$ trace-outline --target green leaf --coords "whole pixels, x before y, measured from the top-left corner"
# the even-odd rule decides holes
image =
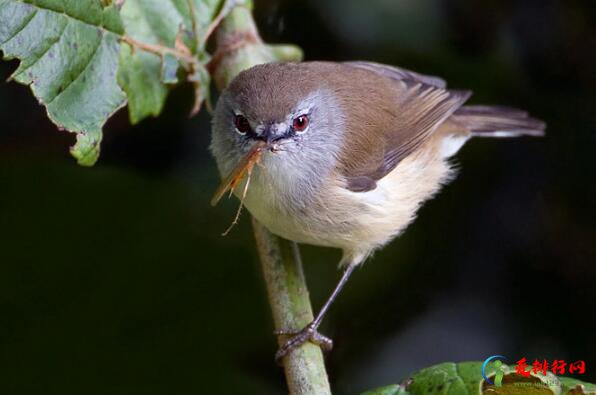
[[[379,388],[362,393],[362,395],[398,395],[404,393],[405,393],[403,387],[399,385],[390,385],[388,386]]]
[[[161,113],[168,93],[168,87],[161,82],[161,58],[153,54],[137,49],[133,50],[129,45],[122,45],[118,78],[122,88],[126,91],[129,102],[129,114],[132,124],[136,123],[149,116],[156,116]],[[143,43],[162,45],[173,48],[175,43],[176,35],[179,30],[180,26],[190,27],[190,21],[183,16],[189,13],[184,1],[156,0],[126,0],[120,12],[127,35]]]
[[[121,65],[118,77],[120,84],[126,92],[129,100],[129,114],[132,123],[136,123],[149,116],[157,116],[162,111],[168,92],[167,80],[174,80],[168,78],[164,79],[164,72],[171,74],[173,63],[171,59],[163,58],[168,64],[163,64],[161,59],[152,54],[139,50],[133,51],[127,45],[123,45],[121,56]],[[176,39],[180,31],[191,33],[193,29],[193,17],[188,0],[126,0],[120,12],[127,35],[143,43],[154,44],[175,48]],[[193,0],[192,5],[194,9],[194,20],[199,38],[204,36],[209,26],[222,6],[222,0]],[[199,48],[196,43],[197,39],[190,34],[182,34],[184,44],[200,57],[206,55],[204,45]],[[244,3],[238,0],[227,0],[226,4],[230,1]],[[211,83],[208,79],[207,86]]]
[[[101,131],[90,131],[88,132],[79,132],[76,136],[76,143],[70,150],[71,154],[75,157],[80,165],[87,166],[93,166],[99,157],[100,150],[100,146],[102,135]]]
[[[198,51],[204,50],[205,37],[207,30],[211,23],[217,15],[217,14],[221,7],[226,15],[235,5],[245,3],[241,0],[206,0],[200,1],[194,0],[195,8],[195,13],[194,17],[197,23],[197,33],[198,37],[195,37],[196,40],[200,40],[203,44],[201,48],[197,48]]]
[[[203,102],[206,102],[209,111],[211,108],[210,85],[211,77],[206,67],[209,59],[208,56],[200,59],[200,63],[195,66],[193,73],[189,75],[188,79],[193,83],[195,90],[195,103],[191,111],[191,115],[198,113]]]
[[[162,111],[168,92],[168,86],[177,82],[177,73],[181,63],[171,52],[162,56],[122,43],[123,37],[131,37],[144,44],[154,44],[174,50],[178,33],[190,32],[193,24],[188,0],[127,0],[119,10],[121,2],[101,0],[0,0],[0,47],[5,59],[20,59],[20,64],[11,79],[30,86],[34,95],[46,108],[49,118],[60,128],[77,133],[77,141],[71,152],[82,165],[91,165],[98,159],[102,128],[108,118],[128,102],[131,122],[136,123],[148,116],[157,116]],[[203,35],[220,7],[221,0],[193,0],[197,30]],[[193,78],[199,78],[202,98],[207,97],[210,78],[201,65]],[[191,34],[181,34],[183,45],[189,48],[197,48]],[[199,52],[196,56],[207,57],[207,53]]]
[[[482,362],[471,362],[453,363],[449,362],[436,365],[421,370],[413,374],[402,385],[391,385],[366,392],[361,395],[500,395],[522,395],[526,394],[539,395],[596,395],[596,385],[565,377],[558,377],[548,371],[545,376],[541,373],[535,374],[531,372],[528,378],[517,373],[514,367],[503,364],[499,367],[492,363],[487,364],[485,371],[487,377],[492,379],[499,370],[503,373],[502,386],[489,385],[482,377]]]
[[[410,393],[415,394],[437,392],[441,392],[447,394],[480,394],[480,383],[482,379],[481,372],[482,363],[478,362],[464,362],[462,363],[445,363],[422,370],[413,376],[411,385],[407,388]],[[494,366],[489,366],[487,370],[487,375],[494,373]]]
[[[46,107],[49,118],[60,128],[77,134],[76,143],[70,150],[81,165],[93,165],[98,159],[103,126],[110,116],[128,103],[130,122],[136,123],[147,117],[160,115],[170,88],[184,72],[187,80],[194,85],[196,97],[193,114],[199,110],[203,101],[209,102],[211,76],[205,67],[210,58],[205,49],[206,39],[216,25],[238,5],[250,7],[251,0],[0,0],[0,49],[5,59],[20,59],[20,64],[12,77],[15,81],[28,85],[39,102]],[[299,52],[254,42],[237,54],[243,57],[248,49],[253,54],[252,58],[275,60]],[[243,8],[249,19],[251,12]]]
[[[51,120],[60,127],[84,135],[76,139],[77,143],[72,151],[82,165],[90,165],[98,155],[101,129],[107,118],[125,104],[126,97],[116,80],[120,47],[117,36],[122,32],[117,13],[114,7],[102,7],[98,1],[86,0],[69,1],[47,0],[28,1],[0,0],[0,47],[6,59],[20,58],[21,63],[11,78],[29,86],[40,103],[44,105]]]

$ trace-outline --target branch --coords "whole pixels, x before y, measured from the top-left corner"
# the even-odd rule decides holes
[[[313,312],[310,304],[309,295],[303,273],[299,250],[296,243],[285,240],[273,235],[263,226],[253,219],[253,226],[270,304],[272,309],[276,330],[300,330],[313,320]],[[288,386],[291,394],[330,394],[330,387],[325,369],[322,351],[317,345],[308,342],[285,357],[283,362]],[[280,337],[278,341],[281,347],[284,340]]]
[[[216,33],[216,51],[207,67],[213,76],[218,89],[224,89],[238,73],[255,65],[276,61],[300,61],[302,57],[302,51],[294,45],[265,45],[260,37],[249,9],[239,5],[224,18]]]
[[[253,218],[253,227],[276,330],[299,330],[312,321],[313,315],[297,245],[273,235]],[[237,7],[224,18],[216,33],[216,53],[208,67],[214,77],[218,88],[224,89],[240,71],[261,63],[283,60],[300,60],[302,56],[300,49],[294,46],[272,46],[264,44],[259,35],[249,9],[244,7]],[[288,387],[291,394],[331,394],[330,387],[320,347],[308,342],[291,352],[284,358],[283,363]]]
[[[237,0],[225,0],[219,12],[207,28],[205,34],[205,36],[200,39],[199,43],[199,47],[203,47],[214,32],[216,28],[220,25],[222,21],[236,5]]]
[[[135,39],[129,36],[122,36],[121,40],[132,46],[133,48],[137,48],[145,51],[151,53],[158,55],[162,57],[167,54],[172,55],[190,65],[194,65],[198,63],[197,59],[191,55],[185,53],[173,48],[156,44],[151,44],[142,42]]]

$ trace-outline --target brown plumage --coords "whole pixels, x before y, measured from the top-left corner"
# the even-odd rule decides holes
[[[363,262],[371,253],[402,233],[413,220],[419,207],[438,192],[442,186],[455,177],[448,160],[472,137],[497,137],[538,136],[543,134],[545,124],[521,111],[504,107],[484,106],[464,106],[472,92],[448,89],[442,79],[390,66],[366,62],[308,62],[304,63],[277,63],[257,66],[240,74],[220,98],[215,113],[211,148],[224,179],[239,181],[258,145],[260,162],[255,168],[245,202],[247,209],[273,233],[297,242],[340,248],[344,252],[341,263],[346,269],[338,290],[356,266]],[[279,358],[305,340],[321,340],[316,330],[333,297],[331,298],[314,321],[280,349]],[[239,187],[234,192],[247,190]]]
[[[437,77],[424,75],[400,68],[369,62],[332,63],[328,62],[312,62],[262,65],[252,69],[250,84],[236,79],[228,90],[238,101],[241,107],[249,109],[245,115],[259,122],[279,122],[297,101],[317,89],[327,89],[339,100],[338,106],[349,110],[344,114],[346,121],[359,126],[348,129],[350,144],[345,144],[339,159],[339,170],[346,178],[347,188],[353,191],[367,191],[375,188],[376,182],[394,169],[398,163],[421,146],[439,129],[452,130],[443,123],[453,123],[459,126],[459,132],[470,132],[475,135],[495,136],[496,131],[508,132],[508,136],[519,135],[542,135],[545,126],[543,122],[528,117],[526,112],[497,106],[462,106],[471,95],[471,91],[447,90],[445,81]],[[275,80],[274,90],[259,88],[270,85]]]

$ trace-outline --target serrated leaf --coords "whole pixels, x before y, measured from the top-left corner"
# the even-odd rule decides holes
[[[125,104],[126,96],[117,83],[116,76],[120,46],[117,37],[122,32],[117,13],[113,6],[104,8],[97,0],[58,1],[46,0],[28,1],[2,0],[0,4],[0,47],[6,59],[18,58],[22,61],[11,78],[21,83],[28,84],[39,101],[44,105],[51,120],[60,127],[86,136],[77,140],[77,145],[71,149],[81,164],[89,165],[98,154],[101,129],[108,117]]]
[[[128,102],[131,122],[136,123],[148,116],[156,116],[162,111],[168,92],[168,85],[176,83],[180,62],[172,53],[158,55],[122,42],[123,38],[131,37],[144,44],[155,44],[177,50],[182,46],[192,48],[195,39],[188,34],[193,24],[188,0],[138,0],[116,1],[94,0],[0,0],[0,47],[5,59],[20,59],[20,64],[12,77],[15,81],[29,85],[39,102],[46,107],[50,119],[60,128],[77,133],[77,141],[71,151],[81,164],[92,165],[98,157],[102,126],[112,114]],[[199,32],[205,32],[221,4],[221,0],[192,0],[195,9],[196,25]],[[207,97],[210,78],[204,74],[201,65],[192,70],[200,70],[202,98]],[[207,53],[199,53],[203,58]]]
[[[126,0],[120,12],[127,35],[141,42],[160,45],[172,48],[176,48],[176,40],[181,29],[188,32],[192,32],[193,22],[188,0]],[[124,44],[121,55],[121,67],[119,71],[119,80],[129,99],[129,111],[131,122],[136,123],[149,116],[156,116],[161,112],[168,94],[168,88],[163,82],[162,60],[154,55],[140,50],[133,51]],[[195,11],[195,19],[197,26],[198,34],[204,34],[220,7],[221,0],[192,0]],[[196,46],[193,41],[186,38],[184,44],[188,47],[196,50]]]
[[[251,5],[249,0],[0,0],[0,50],[6,59],[20,59],[20,64],[12,78],[21,83],[29,85],[39,102],[44,105],[51,120],[60,128],[77,133],[77,141],[70,151],[82,165],[92,165],[98,158],[103,125],[114,112],[128,103],[131,123],[136,123],[149,116],[157,116],[163,109],[170,85],[176,83],[182,69],[195,87],[196,98],[193,112],[197,112],[203,101],[209,102],[211,77],[206,68],[209,56],[204,47],[208,36],[219,22],[237,5]],[[253,43],[248,46],[256,53],[257,58],[266,52],[273,61],[282,53],[260,43]]]
[[[161,58],[153,54],[140,50],[134,50],[127,45],[123,45],[120,58],[121,64],[118,75],[119,82],[127,94],[129,101],[129,111],[130,119],[133,124],[149,116],[157,116],[162,110],[169,90],[161,81]],[[126,29],[127,35],[139,41],[150,44],[156,44],[173,47],[175,43],[175,38],[181,24],[185,25],[183,14],[189,10],[181,11],[175,6],[175,2],[167,0],[128,0],[123,4],[120,14]]]

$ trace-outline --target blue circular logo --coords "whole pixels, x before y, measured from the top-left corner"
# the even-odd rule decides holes
[[[498,366],[496,367],[500,367],[501,363],[502,362],[498,359],[503,359],[503,360],[507,359],[504,356],[500,355],[495,355],[491,356],[485,360],[482,366],[482,375],[485,381],[491,385],[495,385],[494,384],[487,376],[485,371],[487,364],[493,360],[497,359],[496,364],[498,361]]]

